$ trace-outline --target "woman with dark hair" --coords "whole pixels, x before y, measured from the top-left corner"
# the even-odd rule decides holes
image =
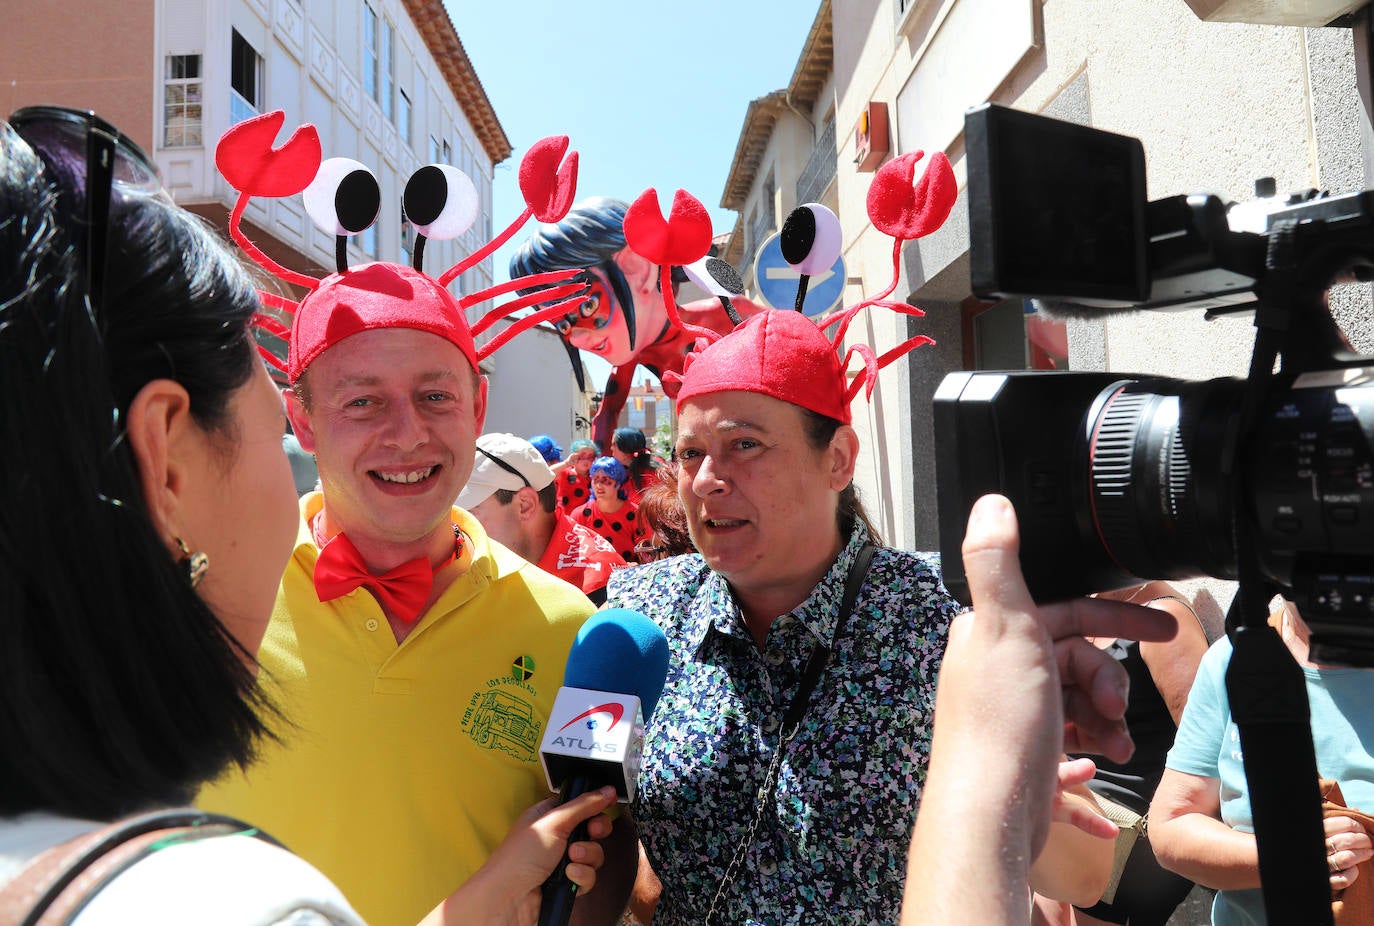
[[[285,421],[282,402],[258,355],[249,326],[259,303],[250,278],[210,231],[164,195],[148,157],[94,114],[35,106],[0,126],[0,428],[0,635],[0,884],[0,918],[14,922],[41,909],[82,911],[79,922],[185,922],[203,907],[220,922],[277,922],[297,916],[338,925],[360,923],[341,893],[323,875],[245,823],[186,811],[128,821],[129,815],[179,806],[230,764],[248,765],[274,711],[257,692],[255,657],[295,535],[295,492],[281,441]],[[483,869],[432,913],[428,922],[488,922],[517,910],[532,923],[540,884],[561,858],[572,827],[610,803],[600,792],[543,815],[532,810]],[[590,886],[602,857],[596,843],[573,843],[569,877]],[[68,886],[67,877],[92,858],[107,874]],[[603,837],[609,826],[597,817],[590,831]]]
[[[616,430],[613,435],[611,455],[627,469],[628,477],[625,487],[627,498],[632,502],[638,503],[641,493],[652,481],[652,474],[656,468],[644,432],[638,428],[624,427]]]

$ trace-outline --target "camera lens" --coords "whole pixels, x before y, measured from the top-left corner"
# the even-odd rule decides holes
[[[1091,524],[1111,560],[1126,573],[1142,577],[1185,578],[1203,574],[1234,578],[1236,558],[1231,528],[1234,468],[1226,462],[1234,458],[1234,430],[1241,399],[1239,380],[1217,380],[1200,383],[1166,379],[1117,382],[1100,392],[1086,417],[1085,438]]]

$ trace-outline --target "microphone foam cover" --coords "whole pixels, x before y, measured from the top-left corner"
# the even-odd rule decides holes
[[[571,647],[566,664],[564,686],[637,696],[640,700],[645,721],[649,720],[665,685],[669,655],[666,636],[655,622],[637,611],[613,607],[593,614],[581,627]]]

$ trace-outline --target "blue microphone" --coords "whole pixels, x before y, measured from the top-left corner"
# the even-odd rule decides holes
[[[657,624],[639,612],[617,608],[597,612],[586,621],[575,638],[566,663],[564,684],[557,696],[545,732],[540,755],[551,790],[558,790],[560,804],[608,784],[615,787],[620,800],[627,803],[634,798],[642,750],[644,726],[661,696],[666,678],[669,657],[667,639]],[[567,854],[543,887],[539,926],[567,926],[578,889],[566,876]],[[586,823],[577,826],[569,843],[587,839]]]

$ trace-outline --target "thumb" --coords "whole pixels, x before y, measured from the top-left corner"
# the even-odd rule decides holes
[[[1003,618],[1016,614],[1029,615],[1035,613],[1035,605],[1022,577],[1019,560],[1019,531],[1014,508],[1005,497],[998,495],[985,495],[978,500],[971,510],[962,550],[965,571],[975,613],[984,618]]]

